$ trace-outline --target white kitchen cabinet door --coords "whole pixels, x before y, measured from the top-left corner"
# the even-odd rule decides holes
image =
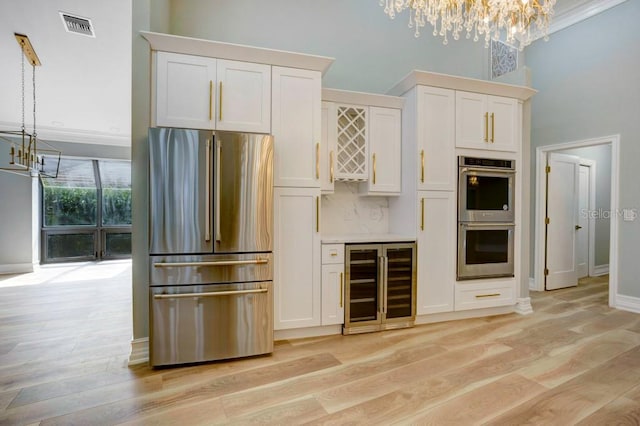
[[[275,150],[274,167],[274,185],[282,187],[299,187],[320,188],[321,122],[321,72],[279,67],[274,66],[272,72],[273,76],[272,111],[272,133],[274,137]]]
[[[417,303],[416,310],[419,315],[454,311],[456,244],[456,207],[455,192],[441,191],[429,191],[427,192],[418,192],[418,223],[417,240],[418,244],[417,277]]]
[[[335,103],[329,102],[322,102],[321,113],[321,138],[320,161],[320,173],[321,189],[323,194],[334,192],[334,188],[337,144],[337,111]]]
[[[320,201],[320,189],[296,188],[276,188],[274,190],[274,328],[277,330],[317,326],[321,325],[321,252],[319,223]]]
[[[262,133],[271,133],[271,65],[250,63],[226,60],[217,60],[217,103],[216,130]]]
[[[322,316],[321,325],[344,324],[344,264],[327,264],[322,266]]]
[[[196,56],[164,52],[158,51],[155,56],[155,120],[152,120],[155,126],[200,129],[215,129],[215,109],[216,59]]]
[[[457,167],[455,153],[455,91],[447,89],[419,86],[417,90],[417,166],[418,190],[438,190],[451,191],[455,190],[457,178]]]
[[[368,180],[365,184],[367,195],[392,195],[401,193],[401,110],[391,108],[369,107],[369,145],[368,149],[370,166]]]
[[[514,99],[467,92],[456,91],[456,147],[461,148],[483,149],[488,150],[517,152],[519,146],[519,133],[517,132],[519,103]]]
[[[488,96],[487,109],[489,113],[491,129],[490,139],[491,149],[505,151],[518,152],[520,145],[520,139],[518,129],[519,124],[518,115],[519,104],[516,99],[493,96]]]

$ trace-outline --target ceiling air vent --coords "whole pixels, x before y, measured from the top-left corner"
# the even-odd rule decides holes
[[[59,12],[64,24],[66,31],[69,32],[84,35],[91,37],[95,37],[93,26],[90,19],[72,15],[64,12]]]

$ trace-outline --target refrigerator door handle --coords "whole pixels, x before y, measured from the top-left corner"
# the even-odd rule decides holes
[[[158,268],[165,267],[184,267],[199,266],[203,267],[206,266],[226,266],[243,265],[262,264],[266,264],[270,261],[268,259],[258,258],[259,259],[245,260],[214,261],[206,262],[162,262],[154,263],[153,266]]]
[[[239,295],[261,293],[267,293],[269,289],[263,288],[262,289],[242,290],[228,291],[224,291],[201,293],[195,293],[173,294],[159,294],[153,295],[154,299],[171,299],[182,298],[205,297],[211,297],[226,296]]]
[[[206,159],[206,175],[205,190],[206,194],[205,209],[205,241],[208,242],[211,240],[211,198],[210,194],[211,192],[211,153],[211,140],[207,138],[206,144],[207,148]]]
[[[216,242],[221,242],[220,219],[220,213],[221,171],[221,158],[222,148],[219,139],[215,139],[216,149],[216,167],[215,200],[214,202],[215,206],[214,210],[215,222],[215,230],[214,228]]]

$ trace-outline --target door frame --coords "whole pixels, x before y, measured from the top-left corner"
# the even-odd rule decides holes
[[[589,168],[589,176],[588,207],[589,211],[595,211],[596,207],[595,200],[596,202],[596,181],[597,163],[593,160],[580,158],[580,166],[584,166]],[[587,219],[588,227],[587,226],[588,252],[588,276],[595,276],[595,219],[589,215]]]
[[[536,148],[536,171],[535,204],[534,208],[535,218],[534,222],[535,234],[534,238],[535,242],[534,253],[533,284],[529,289],[535,291],[544,291],[544,286],[545,224],[544,224],[547,194],[545,181],[546,177],[545,173],[547,153],[576,148],[581,148],[602,145],[611,145],[611,188],[610,211],[616,214],[611,214],[610,225],[609,276],[609,307],[617,307],[618,267],[618,243],[619,237],[618,233],[619,221],[618,215],[619,207],[619,154],[620,134],[608,136],[550,145],[541,146]]]

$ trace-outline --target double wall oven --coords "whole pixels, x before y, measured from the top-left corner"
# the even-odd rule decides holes
[[[458,235],[457,280],[463,280],[485,278],[514,276],[515,185],[515,160],[480,158],[459,156],[458,201]]]

